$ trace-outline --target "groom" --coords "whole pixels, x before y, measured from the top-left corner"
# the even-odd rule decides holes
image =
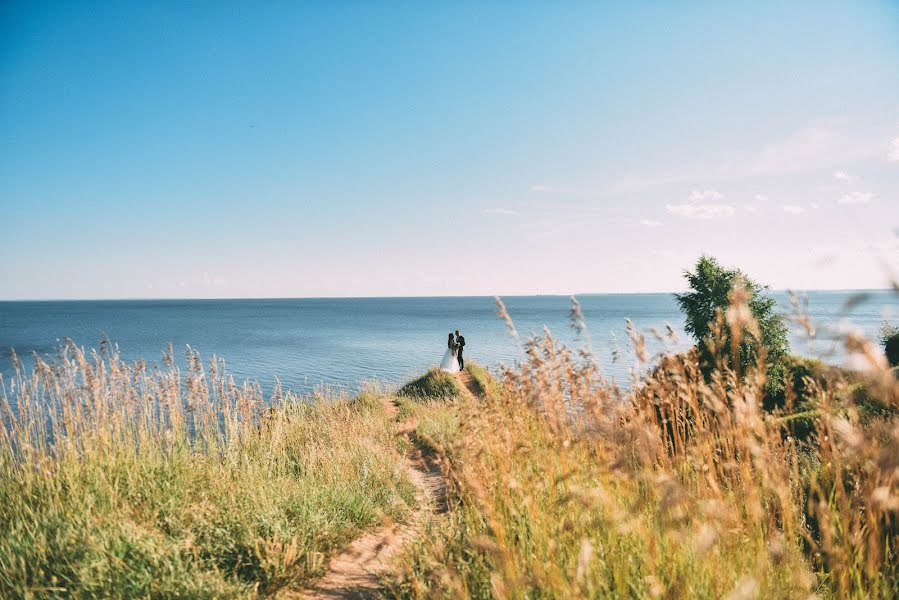
[[[461,336],[459,330],[455,330],[455,341],[458,348],[457,355],[460,370],[464,368],[463,351],[465,344],[465,340],[463,336]]]

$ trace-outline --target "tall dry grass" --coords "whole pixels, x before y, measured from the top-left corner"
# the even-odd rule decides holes
[[[3,383],[3,426],[0,430],[0,597],[238,597],[269,594],[323,572],[330,554],[381,518],[401,518],[415,497],[393,431],[393,422],[374,393],[351,399],[306,401],[277,390],[267,399],[256,385],[235,383],[216,359],[204,366],[195,352],[189,352],[190,367],[183,373],[167,355],[161,368],[123,361],[113,347],[90,355],[69,343],[51,365],[37,357],[34,372],[17,371],[15,378]]]
[[[812,596],[848,598],[891,598],[899,596],[899,526],[899,385],[871,344],[854,336],[845,339],[848,350],[867,359],[867,371],[852,376],[863,381],[868,394],[888,410],[863,424],[849,383],[836,369],[804,381],[803,404],[813,422],[811,433],[798,440],[791,417],[762,410],[765,384],[764,348],[757,348],[759,367],[745,374],[729,370],[724,359],[708,379],[701,373],[696,352],[661,357],[654,368],[624,391],[601,376],[587,344],[577,353],[559,345],[548,334],[524,344],[526,359],[503,373],[500,388],[476,403],[460,399],[454,421],[429,420],[432,429],[441,423],[452,429],[433,432],[449,481],[449,510],[406,555],[404,570],[394,589],[397,596],[420,598],[806,598]],[[744,295],[736,292],[733,305],[720,316],[718,329],[729,328],[731,342],[755,326]],[[637,359],[649,366],[644,338],[632,327],[631,335]],[[571,317],[580,330],[584,321],[576,304]]]

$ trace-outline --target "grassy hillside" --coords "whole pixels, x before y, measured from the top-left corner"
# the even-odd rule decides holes
[[[463,393],[458,379],[435,369],[403,387],[395,398],[376,392],[306,404],[278,391],[266,403],[255,386],[236,386],[216,362],[203,368],[195,355],[186,374],[170,364],[159,370],[122,362],[116,355],[85,357],[74,347],[54,366],[39,362],[35,373],[7,383],[4,436],[0,440],[0,597],[233,597],[267,595],[299,585],[325,570],[329,555],[383,518],[404,519],[415,500],[403,467],[410,440],[441,465],[447,481],[447,510],[435,515],[406,546],[388,581],[390,595],[403,598],[809,598],[889,598],[898,597],[899,497],[899,383],[871,347],[855,339],[853,348],[871,359],[867,372],[849,373],[810,361],[793,364],[783,403],[765,409],[765,367],[738,375],[724,368],[704,378],[696,352],[661,357],[626,391],[603,379],[588,351],[573,352],[546,338],[527,342],[523,362],[497,379],[473,363],[466,368],[478,395]],[[634,353],[649,365],[639,333],[633,332]],[[385,411],[385,399],[398,404],[396,416]]]
[[[0,443],[0,597],[236,597],[270,593],[323,572],[330,554],[383,517],[402,518],[413,501],[413,489],[405,474],[402,455],[382,403],[374,394],[309,404],[276,392],[269,409],[257,387],[236,386],[214,362],[204,369],[195,355],[187,374],[172,366],[160,371],[122,362],[117,355],[87,357],[71,346],[64,361],[54,367],[39,361],[36,372],[7,383],[5,418],[12,423]]]
[[[501,385],[475,403],[462,398],[453,407],[457,414],[451,421],[434,417],[435,405],[419,406],[449,477],[449,510],[407,552],[392,593],[405,598],[806,598],[812,595],[843,598],[898,598],[899,498],[899,384],[870,346],[850,340],[871,361],[865,374],[809,368],[802,380],[801,397],[791,397],[813,422],[802,440],[795,438],[791,419],[764,411],[765,367],[741,377],[725,369],[703,378],[696,352],[666,358],[629,392],[617,388],[601,377],[589,355],[570,352],[547,338],[528,343],[524,365],[506,372]],[[875,415],[857,403],[859,382],[864,382],[865,402],[893,408]],[[641,355],[642,338],[634,336],[635,354]]]
[[[414,398],[450,399],[459,396],[462,392],[460,384],[455,376],[434,367],[422,376],[402,386],[399,391],[399,395]]]

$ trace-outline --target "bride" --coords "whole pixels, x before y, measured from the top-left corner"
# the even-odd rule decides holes
[[[455,341],[453,333],[449,333],[447,344],[447,349],[440,364],[441,370],[451,373],[455,373],[460,371],[460,369],[457,357],[457,351],[458,347]]]

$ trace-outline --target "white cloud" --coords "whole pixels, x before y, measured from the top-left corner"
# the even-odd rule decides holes
[[[896,162],[899,162],[899,136],[891,141],[887,156],[888,160]]]
[[[858,204],[866,204],[870,203],[874,196],[874,194],[870,192],[865,192],[853,191],[845,194],[838,200],[839,204],[851,205]]]
[[[482,214],[487,215],[516,215],[519,213],[514,210],[502,208],[488,208],[481,210]]]
[[[742,208],[746,211],[752,213],[756,213],[758,209],[755,205],[749,204],[744,204]]]
[[[806,212],[804,208],[798,205],[785,205],[782,207],[784,212],[791,214],[797,215]]]
[[[758,202],[763,203],[767,202],[770,198],[766,195],[762,194],[757,194],[754,196],[754,200]]]
[[[847,184],[851,184],[858,178],[843,171],[838,170],[833,172],[833,176],[834,178]]]
[[[697,202],[705,200],[719,200],[723,198],[722,194],[716,190],[712,189],[708,189],[704,190],[695,190],[691,192],[689,199],[692,202]]]
[[[820,206],[818,202],[810,202],[809,205],[811,208],[816,210],[820,208]]]
[[[531,187],[531,191],[538,192],[550,192],[554,190],[551,186],[544,184],[536,184]]]
[[[698,204],[687,204],[673,205],[667,204],[666,209],[669,213],[693,219],[709,219],[725,217],[729,217],[733,215],[735,211],[734,207],[729,205],[724,205],[706,204],[702,205]]]
[[[660,221],[647,219],[643,219],[638,222],[644,226],[653,228],[662,226],[664,224]]]
[[[728,204],[710,203],[703,203],[703,201],[715,201],[723,199],[723,194],[713,189],[705,190],[694,190],[690,195],[687,203],[674,205],[668,203],[665,208],[669,213],[691,219],[711,219],[732,216],[735,212],[734,206]]]

